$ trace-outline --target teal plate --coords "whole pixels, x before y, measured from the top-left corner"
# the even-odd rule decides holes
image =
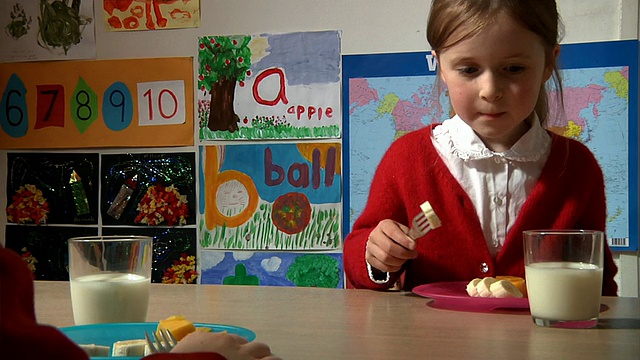
[[[144,332],[154,332],[157,328],[158,322],[149,322],[147,323],[115,323],[84,325],[65,327],[59,329],[77,344],[92,344],[106,346],[110,347],[110,354],[113,343],[124,340],[144,339]],[[256,334],[252,331],[248,329],[236,326],[201,323],[193,323],[197,327],[204,327],[211,328],[213,332],[220,332],[224,331],[239,335],[250,341],[256,339]],[[97,359],[137,360],[141,357],[121,357],[91,357],[91,359]]]

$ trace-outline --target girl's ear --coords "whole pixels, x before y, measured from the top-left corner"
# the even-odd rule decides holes
[[[554,68],[558,65],[557,64],[558,57],[560,53],[560,46],[561,45],[557,44],[553,47],[551,54],[551,58],[547,63],[545,69],[543,80],[543,82],[545,82],[550,78],[553,73]]]
[[[443,76],[443,72],[441,70],[441,65],[438,54],[435,50],[431,50],[431,52],[432,56],[436,59],[437,67],[437,74],[441,81],[443,81],[446,85],[446,82]]]

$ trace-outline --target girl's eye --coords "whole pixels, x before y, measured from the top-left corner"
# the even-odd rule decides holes
[[[473,67],[462,67],[458,69],[458,72],[462,74],[463,75],[471,75],[477,72],[478,70],[477,68]]]
[[[525,67],[523,66],[517,65],[513,65],[505,68],[508,72],[513,73],[519,73],[525,70]]]

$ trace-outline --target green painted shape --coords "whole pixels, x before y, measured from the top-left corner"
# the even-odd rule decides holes
[[[297,257],[295,261],[289,268],[286,275],[288,279],[300,287],[312,287],[335,288],[338,286],[340,279],[340,271],[337,260],[329,256],[322,254],[308,254]]]
[[[250,70],[252,53],[249,44],[253,37],[246,35],[237,35],[235,36],[207,36],[199,38],[199,49],[198,53],[199,69],[199,74],[198,89],[205,89],[210,92],[213,83],[226,79],[237,81],[243,81],[249,68]]]
[[[99,115],[98,96],[81,76],[72,95],[70,109],[71,107],[71,116],[76,126],[80,133],[84,133],[93,123],[97,119]]]
[[[223,279],[223,285],[260,285],[258,276],[247,275],[247,270],[245,264],[237,264],[235,267],[235,276],[228,276]]]

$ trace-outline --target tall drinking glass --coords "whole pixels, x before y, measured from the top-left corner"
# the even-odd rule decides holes
[[[580,230],[533,230],[524,232],[525,270],[526,282],[531,314],[535,324],[548,327],[591,328],[596,326],[600,309],[603,274],[604,235],[602,231]]]
[[[69,250],[69,268],[71,296],[74,319],[76,325],[98,323],[129,322],[146,322],[151,277],[152,249],[153,241],[151,237],[143,236],[97,236],[70,238],[68,242]]]

